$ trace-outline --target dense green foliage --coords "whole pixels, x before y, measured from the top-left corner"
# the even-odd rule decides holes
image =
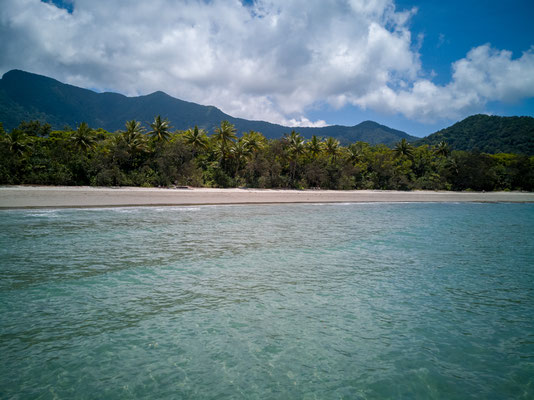
[[[224,119],[234,126],[237,132],[260,131],[267,139],[279,139],[292,128],[261,121],[251,121],[230,116],[215,107],[201,105],[176,99],[162,92],[156,92],[146,96],[128,97],[114,93],[98,93],[63,83],[47,77],[12,69],[4,75],[0,81],[0,118],[6,130],[13,130],[22,121],[34,120],[50,124],[51,129],[58,130],[78,126],[83,120],[91,126],[113,131],[123,129],[124,121],[135,119],[146,125],[153,123],[154,115],[161,114],[168,118],[168,123],[176,129],[185,130],[196,125],[202,130],[213,132]],[[359,140],[373,145],[384,144],[392,148],[403,139],[416,146],[426,145],[436,146],[441,142],[447,142],[451,150],[460,150],[493,154],[510,153],[534,155],[534,117],[503,117],[483,115],[474,115],[447,128],[420,139],[372,121],[365,121],[353,127],[335,125],[318,128],[299,128],[300,135],[307,140],[316,137],[334,137],[345,147]]]
[[[534,155],[534,118],[525,116],[521,117],[506,117],[483,115],[473,115],[445,129],[439,131],[413,143],[417,145],[436,145],[442,141],[447,142],[453,150],[477,151],[493,154],[500,153],[514,153],[530,155]]]
[[[186,129],[197,124],[200,129],[212,131],[224,120],[229,121],[240,132],[253,130],[261,132],[266,138],[280,138],[289,129],[283,126],[262,121],[251,121],[233,117],[212,106],[204,106],[174,98],[162,92],[156,92],[146,96],[128,97],[114,93],[98,93],[63,83],[50,78],[17,70],[6,72],[0,81],[0,118],[6,129],[14,129],[22,120],[37,120],[43,123],[49,123],[53,129],[62,129],[66,126],[74,127],[84,121],[93,126],[97,126],[110,131],[122,129],[125,120],[137,120],[148,124],[156,114],[163,114],[176,129]],[[374,144],[382,143],[391,146],[402,138],[412,141],[416,138],[401,131],[395,130],[371,121],[366,121],[352,127],[340,126],[331,126],[320,128],[302,128],[299,133],[308,139],[314,135],[326,137],[331,136],[336,138],[345,145],[355,141],[364,141]]]
[[[135,119],[127,122],[124,130],[111,133],[102,129],[92,129],[84,122],[74,130],[51,130],[50,125],[34,122],[24,123],[6,133],[0,124],[0,184],[82,185],[111,186],[183,186],[285,188],[435,190],[534,190],[534,157],[512,154],[489,154],[451,150],[446,142],[441,142],[435,146],[423,145],[415,148],[403,138],[391,149],[384,145],[370,145],[364,142],[356,142],[344,147],[335,137],[323,139],[315,136],[306,141],[299,133],[292,131],[280,139],[266,139],[261,133],[250,131],[238,136],[235,127],[227,121],[223,121],[210,135],[196,126],[185,131],[173,131],[167,120],[157,116],[150,125],[148,133]]]

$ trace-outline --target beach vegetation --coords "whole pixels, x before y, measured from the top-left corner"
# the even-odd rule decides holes
[[[196,126],[183,131],[172,129],[167,120],[158,115],[146,128],[137,120],[126,121],[124,131],[110,132],[81,123],[75,129],[51,130],[50,126],[36,121],[24,122],[10,131],[0,130],[0,184],[22,184],[167,187],[173,186],[222,187],[353,189],[425,190],[534,190],[534,157],[521,154],[506,153],[490,154],[478,151],[455,150],[444,140],[434,144],[414,145],[403,139],[391,148],[383,144],[373,145],[359,141],[343,147],[337,139],[312,136],[309,140],[294,130],[278,139],[268,139],[259,132],[251,131],[239,134],[230,122],[224,121],[210,133]]]
[[[86,122],[81,122],[77,128],[71,135],[70,139],[76,149],[85,153],[89,151],[94,149],[96,145],[96,138],[93,131]]]
[[[166,119],[162,119],[161,115],[157,115],[154,120],[150,125],[151,130],[147,134],[157,143],[168,141],[170,134],[171,127],[169,121]]]

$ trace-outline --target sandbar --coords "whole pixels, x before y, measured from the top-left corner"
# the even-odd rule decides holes
[[[323,203],[357,203],[380,202],[471,202],[494,203],[499,202],[534,203],[534,192],[474,192],[358,190],[339,191],[335,190],[294,190],[248,189],[180,188],[96,187],[36,186],[23,186],[0,186],[0,209],[30,208],[97,207],[142,206],[169,206],[243,204]]]

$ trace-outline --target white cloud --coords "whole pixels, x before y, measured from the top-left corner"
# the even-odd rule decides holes
[[[416,79],[409,89],[393,90],[386,85],[377,90],[352,100],[353,103],[362,107],[379,108],[393,112],[399,112],[412,119],[431,122],[439,118],[454,118],[482,110],[487,103],[491,101],[511,102],[534,96],[534,47],[523,53],[520,58],[512,59],[511,52],[492,49],[489,45],[482,45],[471,50],[464,59],[459,60],[453,64],[453,73],[451,82],[443,86],[439,86],[426,79]]]
[[[420,38],[412,38],[408,25],[410,18],[416,10],[397,12],[393,0],[335,0],[311,2],[306,0],[257,0],[253,5],[245,6],[238,0],[153,0],[149,2],[76,0],[72,14],[37,0],[3,0],[0,12],[0,72],[18,68],[47,75],[80,86],[137,95],[161,90],[181,99],[217,106],[231,115],[292,125],[321,126],[325,121],[308,121],[306,111],[318,104],[328,104],[338,108],[350,103],[360,107],[403,114],[412,119],[425,120],[456,116],[471,110],[481,109],[490,100],[506,101],[534,96],[534,57],[532,49],[515,61],[509,52],[494,50],[485,45],[472,50],[466,57],[453,65],[454,75],[449,85],[438,86],[426,78],[419,59]]]
[[[298,118],[300,119],[291,118],[293,119],[282,121],[282,125],[290,127],[324,127],[329,125],[323,120],[311,121],[307,118],[303,117]]]

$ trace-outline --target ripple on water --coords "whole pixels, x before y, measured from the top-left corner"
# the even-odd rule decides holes
[[[167,207],[132,207],[97,209],[19,210],[1,212],[0,253],[0,397],[15,397],[102,398],[305,398],[533,398],[534,383],[534,205],[523,204],[371,204]]]

